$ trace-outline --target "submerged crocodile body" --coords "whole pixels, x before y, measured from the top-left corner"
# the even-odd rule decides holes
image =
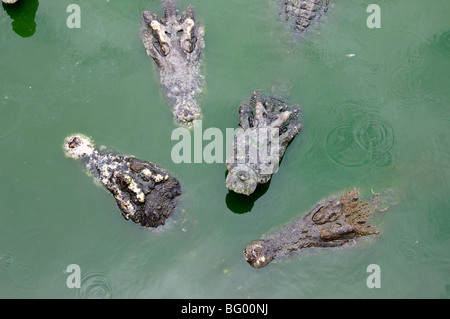
[[[247,262],[252,266],[256,268],[261,268],[265,266],[275,259],[289,255],[294,252],[305,248],[318,247],[331,247],[342,246],[364,236],[379,234],[379,231],[367,223],[367,219],[376,211],[383,211],[388,208],[380,209],[377,193],[368,201],[360,200],[360,192],[355,189],[346,193],[339,197],[333,197],[320,202],[303,217],[294,221],[285,227],[266,238],[249,243],[244,250],[244,256]]]
[[[326,12],[328,8],[329,0],[280,0],[284,2],[283,3],[284,13],[281,14],[287,22],[291,22],[293,24],[294,30],[298,32],[302,32],[306,30],[311,24],[319,20],[320,17]]]
[[[239,127],[235,135],[231,154],[228,156],[226,165],[228,170],[228,174],[226,178],[226,187],[235,192],[246,195],[252,194],[255,190],[258,184],[267,183],[276,171],[289,143],[300,131],[302,127],[301,120],[301,109],[299,105],[289,106],[282,100],[274,97],[265,97],[261,91],[254,91],[249,104],[242,104],[239,109],[240,118]]]
[[[147,54],[154,60],[159,71],[160,82],[167,96],[173,103],[173,113],[176,120],[180,125],[191,126],[193,121],[201,117],[201,112],[195,96],[202,92],[203,78],[201,70],[202,53],[205,47],[203,27],[195,21],[193,7],[188,7],[186,11],[179,17],[174,0],[163,0],[164,17],[160,20],[157,15],[149,11],[142,12],[144,27],[141,31],[141,35]]]
[[[64,149],[67,156],[76,159],[81,159],[88,170],[114,197],[123,217],[146,227],[157,227],[165,224],[165,220],[171,215],[177,204],[176,197],[181,194],[179,182],[164,170],[155,164],[128,156],[116,155],[106,151],[96,149],[90,139],[80,134],[75,134],[65,139]]]

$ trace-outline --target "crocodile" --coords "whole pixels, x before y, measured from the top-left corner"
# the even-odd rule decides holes
[[[114,197],[123,217],[145,227],[157,227],[165,224],[166,219],[171,215],[177,205],[177,197],[182,194],[179,182],[160,167],[152,163],[131,156],[117,155],[103,148],[97,149],[91,139],[81,134],[73,134],[65,139],[63,148],[67,157],[75,159],[81,159],[90,174],[106,188]]]
[[[295,31],[299,33],[303,33],[311,24],[319,20],[322,15],[328,10],[329,0],[282,0],[284,12],[280,14],[288,23],[292,24]]]
[[[178,124],[184,126],[191,127],[194,121],[201,117],[201,111],[197,101],[197,95],[203,91],[203,75],[201,71],[202,59],[202,53],[205,47],[204,38],[204,30],[201,24],[195,19],[193,7],[189,6],[186,11],[179,15],[174,0],[163,0],[164,17],[160,19],[150,11],[142,11],[143,27],[140,34],[148,56],[154,60],[159,71],[160,82],[168,99],[173,103],[173,114]]]
[[[301,115],[301,109],[300,105],[288,106],[284,100],[279,98],[270,96],[267,97],[259,90],[253,92],[248,104],[242,104],[239,108],[239,127],[236,131],[233,142],[232,150],[228,156],[226,162],[228,173],[226,177],[226,187],[239,194],[250,195],[256,190],[257,185],[267,183],[278,168],[280,162],[290,142],[302,130]]]
[[[274,260],[291,254],[306,248],[321,247],[336,247],[351,243],[364,236],[375,235],[379,234],[379,230],[368,223],[368,219],[377,211],[387,211],[380,194],[374,193],[370,200],[362,199],[359,189],[353,189],[339,196],[333,196],[318,203],[303,217],[295,220],[265,238],[251,242],[244,248],[244,259],[255,268],[263,268]]]

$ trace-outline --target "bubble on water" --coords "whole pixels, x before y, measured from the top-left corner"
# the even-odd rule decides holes
[[[80,289],[77,289],[77,297],[84,299],[111,299],[115,298],[111,280],[107,276],[99,272],[93,271],[88,273],[81,278],[81,285]]]

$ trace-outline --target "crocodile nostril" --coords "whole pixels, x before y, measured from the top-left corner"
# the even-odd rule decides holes
[[[249,176],[247,172],[241,171],[239,172],[238,172],[237,176],[238,176],[240,180],[244,181],[249,179]]]

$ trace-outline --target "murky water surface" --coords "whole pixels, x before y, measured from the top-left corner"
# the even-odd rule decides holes
[[[279,18],[277,0],[216,1],[206,0],[177,0],[182,9],[192,3],[205,29],[206,48],[204,57],[205,89],[200,101],[203,112],[203,128],[233,128],[238,124],[238,108],[256,89],[285,96],[290,104],[302,104],[304,128],[288,148],[278,172],[250,198],[236,196],[225,188],[225,163],[174,164],[170,150],[177,143],[169,138],[176,127],[168,103],[160,89],[155,65],[146,54],[139,36],[141,10],[149,9],[161,13],[159,0],[120,1],[114,0],[77,1],[81,9],[81,29],[69,29],[66,24],[70,0],[21,0],[24,4],[18,13],[5,5],[0,9],[0,297],[63,298],[420,298],[448,298],[450,293],[450,89],[450,1],[436,0],[431,3],[415,0],[377,1],[381,9],[381,29],[369,29],[366,25],[368,3],[355,0],[332,1],[326,16],[301,39],[294,37]],[[243,258],[244,245],[304,214],[319,200],[358,186],[366,194],[392,189],[398,203],[372,221],[382,233],[353,247],[306,252],[257,270],[250,267]],[[166,226],[153,231],[123,220],[111,196],[85,173],[81,164],[65,157],[61,145],[67,135],[78,132],[92,137],[97,144],[159,164],[179,178],[184,192],[177,212]],[[68,289],[66,269],[72,263],[81,268],[81,289]],[[379,264],[381,271],[381,288],[368,289],[366,282],[369,264]]]

